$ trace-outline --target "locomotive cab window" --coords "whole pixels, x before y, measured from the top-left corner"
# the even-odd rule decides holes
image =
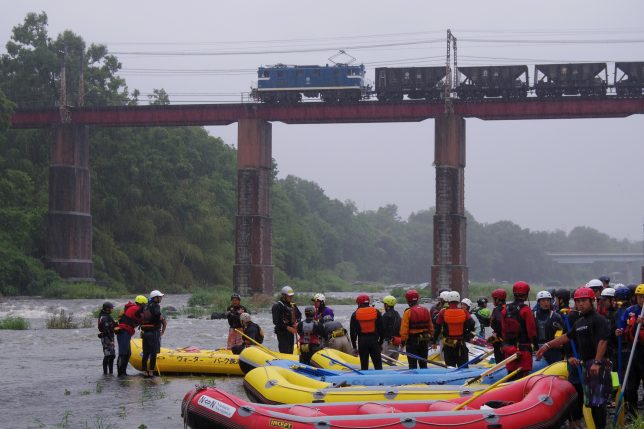
[[[267,77],[269,77],[269,73],[268,70],[264,70],[263,72],[262,70],[262,75],[261,77],[269,78]]]

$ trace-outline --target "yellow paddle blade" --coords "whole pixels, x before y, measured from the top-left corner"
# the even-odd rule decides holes
[[[586,427],[586,429],[596,429],[592,415],[591,409],[588,407],[584,405],[583,408],[583,416],[585,421]]]

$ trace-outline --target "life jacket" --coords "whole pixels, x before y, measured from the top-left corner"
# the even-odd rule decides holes
[[[449,308],[444,310],[443,317],[444,322],[447,324],[448,329],[448,333],[447,338],[452,339],[463,339],[465,321],[467,320],[467,314],[464,309],[454,308]]]
[[[509,343],[516,343],[517,341],[526,342],[526,333],[525,322],[520,315],[521,309],[527,305],[523,303],[519,304],[514,303],[507,304],[502,311],[501,321],[502,327],[502,336],[504,340]]]
[[[431,317],[428,309],[423,306],[417,304],[409,308],[410,313],[409,322],[409,327],[410,333],[412,330],[419,331],[429,331],[429,324]]]
[[[260,326],[255,323],[251,321],[252,322],[248,322],[248,324],[244,331],[245,334],[248,335],[248,331],[247,333],[249,327],[253,326],[257,328],[257,334],[253,339],[258,343],[262,344],[264,340],[265,335],[263,330]]]
[[[146,305],[141,313],[141,317],[140,326],[142,331],[149,331],[161,328],[161,314],[154,314],[151,310],[153,303]],[[153,304],[156,305],[158,308],[158,304]]]
[[[548,328],[551,319],[555,311],[550,310],[548,316],[543,321],[537,317],[538,311],[533,312],[535,319],[537,327],[537,340],[540,345],[548,341],[554,337],[554,335],[548,335],[553,332],[547,332],[552,330]]]
[[[314,329],[316,325],[316,320],[305,320],[301,322],[302,326],[302,334],[300,338],[300,344],[305,344],[320,345],[320,339],[318,335],[314,333]]]
[[[628,317],[626,321],[626,325],[624,329],[625,338],[629,343],[633,343],[635,338],[635,333],[637,329],[637,319],[639,315],[638,306],[633,306],[627,309],[629,312]],[[644,324],[640,329],[638,337],[638,342],[644,344]]]
[[[139,325],[140,321],[140,314],[141,310],[138,304],[131,302],[125,303],[124,309],[119,318],[119,323],[118,328],[124,329],[132,335],[135,333],[135,328]]]
[[[372,334],[376,332],[376,322],[378,310],[373,307],[360,307],[355,311],[356,319],[360,326],[360,334]]]

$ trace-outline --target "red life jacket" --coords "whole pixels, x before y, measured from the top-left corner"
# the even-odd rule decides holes
[[[518,305],[515,303],[508,303],[502,311],[501,321],[502,329],[502,336],[504,340],[509,343],[513,343],[520,342],[524,343],[530,340],[526,340],[527,336],[525,325],[525,322],[520,314],[521,309],[527,305],[523,303]]]
[[[121,315],[119,319],[119,323],[118,327],[125,330],[132,336],[135,332],[135,328],[139,325],[140,321],[141,313],[141,309],[138,304],[132,302],[128,302],[124,307],[123,313]]]
[[[300,338],[300,343],[303,344],[319,345],[321,342],[319,336],[314,332],[315,324],[318,323],[314,320],[309,321],[305,320],[301,322],[302,326],[302,334]]]
[[[376,332],[376,328],[377,310],[373,307],[361,307],[356,310],[355,316],[360,326],[360,334],[371,334]]]
[[[416,330],[429,331],[429,323],[431,316],[429,310],[423,306],[417,304],[409,308],[410,313],[409,322],[409,330]]]
[[[635,306],[631,307],[633,311],[629,314],[624,331],[625,337],[628,342],[633,344],[635,337],[635,333],[637,329],[637,319],[640,314],[635,312],[638,308]],[[638,342],[644,343],[644,324],[640,329],[638,337]]]
[[[464,326],[468,316],[465,310],[458,308],[449,308],[444,310],[443,317],[444,322],[447,324],[448,329],[448,333],[447,337],[451,339],[462,339],[464,332]]]

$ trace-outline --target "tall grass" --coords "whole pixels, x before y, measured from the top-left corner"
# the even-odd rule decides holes
[[[30,328],[29,322],[25,319],[21,317],[13,316],[8,316],[0,321],[0,329],[11,330],[26,330]]]
[[[52,314],[46,321],[46,327],[49,329],[75,329],[79,327],[78,323],[74,322],[73,317],[73,313],[67,313],[64,309],[60,309]]]

